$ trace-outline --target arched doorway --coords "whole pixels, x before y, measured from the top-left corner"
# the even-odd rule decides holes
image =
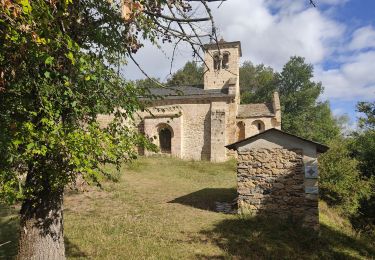
[[[171,144],[172,134],[171,130],[166,127],[164,127],[159,129],[159,143],[160,151],[163,153],[171,153]]]
[[[237,141],[239,141],[245,139],[245,123],[241,121],[237,123],[237,130],[236,128],[237,132]]]

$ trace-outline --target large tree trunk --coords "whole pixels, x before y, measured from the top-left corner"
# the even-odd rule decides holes
[[[20,212],[21,216],[21,223],[18,254],[17,259],[49,259],[54,260],[65,259],[65,251],[63,233],[63,189],[56,190],[52,192],[48,187],[43,192],[39,192],[34,198],[24,201]]]

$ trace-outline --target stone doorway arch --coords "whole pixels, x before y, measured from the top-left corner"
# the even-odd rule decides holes
[[[166,153],[171,154],[172,148],[172,140],[173,134],[171,128],[166,125],[161,125],[158,130],[159,144],[160,152],[162,153]]]

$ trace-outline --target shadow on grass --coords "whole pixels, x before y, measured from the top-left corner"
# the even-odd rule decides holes
[[[303,228],[300,224],[290,219],[283,219],[263,217],[237,217],[237,218],[224,220],[215,225],[213,229],[201,231],[201,235],[206,237],[207,241],[216,245],[227,253],[223,256],[208,256],[202,254],[195,256],[200,259],[225,259],[229,258],[240,259],[345,259],[372,258],[375,254],[375,249],[370,244],[360,240],[355,239],[341,232],[334,230],[327,226],[322,225],[319,233],[307,228]]]
[[[215,211],[215,202],[231,202],[237,197],[237,192],[235,188],[206,188],[180,197],[168,202],[169,203],[178,203],[184,205],[189,206],[200,209],[211,211]]]
[[[64,237],[65,247],[66,256],[70,258],[81,258],[79,257],[87,258],[88,256],[82,251],[81,250],[78,246],[74,244],[66,237]]]

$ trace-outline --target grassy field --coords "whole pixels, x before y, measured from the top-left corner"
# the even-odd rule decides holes
[[[170,158],[142,158],[130,166],[124,167],[118,182],[105,183],[102,190],[94,188],[88,192],[67,194],[65,201],[65,239],[68,258],[83,259],[268,259],[373,259],[375,255],[375,244],[357,235],[352,231],[348,222],[340,217],[323,203],[321,205],[321,229],[319,234],[301,228],[287,220],[249,218],[213,212],[215,201],[224,202],[231,202],[236,196],[235,162],[212,164],[208,162],[187,162]],[[18,219],[14,209],[2,207],[0,211],[0,244],[4,241],[12,241],[0,248],[0,259],[10,258],[16,254],[16,248]]]

